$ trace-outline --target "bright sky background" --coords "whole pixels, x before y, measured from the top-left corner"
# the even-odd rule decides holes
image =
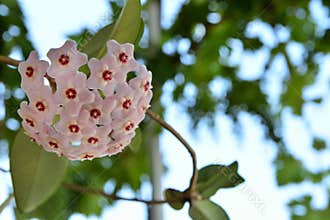
[[[289,213],[286,205],[287,199],[307,193],[313,194],[312,207],[324,208],[329,200],[326,186],[330,187],[330,177],[322,184],[302,183],[298,187],[295,183],[279,189],[276,184],[275,170],[272,163],[278,149],[273,143],[265,139],[264,131],[259,119],[242,112],[239,117],[239,122],[242,128],[243,139],[239,138],[230,118],[220,113],[215,118],[216,129],[213,134],[204,123],[195,134],[189,128],[189,118],[179,105],[173,103],[169,95],[174,86],[175,81],[169,81],[165,84],[162,102],[168,107],[165,116],[166,120],[182,133],[197,151],[199,168],[211,163],[220,163],[229,164],[235,160],[239,160],[239,172],[247,181],[240,186],[232,189],[221,190],[212,199],[220,203],[228,213],[232,220],[250,219],[259,220],[289,220]],[[46,58],[46,54],[49,48],[59,47],[66,39],[66,35],[78,32],[83,26],[95,29],[100,26],[100,22],[109,10],[105,0],[87,0],[83,1],[71,0],[44,1],[40,0],[21,0],[30,38],[39,52],[41,57]],[[304,107],[303,115],[308,123],[292,115],[288,109],[283,116],[285,140],[288,144],[290,150],[297,158],[305,161],[308,169],[316,171],[330,168],[330,149],[320,153],[312,149],[310,132],[325,138],[330,144],[330,130],[328,126],[330,122],[330,102],[328,85],[330,64],[329,57],[320,57],[322,65],[319,76],[315,85],[305,92],[307,97],[320,95],[326,99],[322,105],[309,104]],[[161,136],[161,149],[165,163],[169,170],[164,179],[164,188],[186,189],[191,175],[191,161],[186,151],[175,138],[165,131]],[[239,76],[245,79],[251,79],[261,76],[257,68],[247,71],[247,66],[253,59],[261,67],[269,50],[264,48],[256,54],[246,53],[241,54],[241,47],[238,42],[232,41],[233,52],[232,63],[242,60]],[[106,208],[101,219],[146,219],[146,209],[143,204],[126,202],[119,202],[114,207]],[[274,104],[278,101],[278,95],[281,88],[281,82],[286,75],[287,70],[280,56],[274,63],[265,84],[265,90]],[[266,25],[260,21],[252,22],[247,34],[259,36],[270,48],[279,41],[287,39],[289,33],[281,29],[274,38]],[[164,12],[162,19],[162,25],[168,28],[182,0],[178,1],[164,0],[163,5]],[[330,21],[329,17],[320,6],[320,1],[316,0],[311,5],[313,16],[323,28],[329,27]],[[182,220],[189,219],[186,205],[182,211],[175,211],[165,205],[165,220],[178,219]],[[9,174],[0,173],[0,180],[8,179],[0,182],[0,203],[6,198],[10,184]],[[302,48],[293,43],[288,50],[298,65],[301,60],[300,56]],[[213,91],[220,95],[224,92],[225,82],[216,79],[212,84]],[[4,219],[13,219],[11,207],[6,209],[0,217]],[[142,196],[146,198],[150,196],[150,187],[147,183],[142,186]],[[194,96],[194,86],[184,90],[188,96]],[[79,220],[86,219],[84,215],[76,215],[69,220]],[[8,168],[8,161],[0,161],[0,167]],[[123,190],[122,195],[133,196],[129,190]],[[12,54],[20,59],[19,54]],[[95,216],[87,219],[97,219]],[[176,122],[180,117],[180,124]],[[185,47],[183,41],[181,48]]]

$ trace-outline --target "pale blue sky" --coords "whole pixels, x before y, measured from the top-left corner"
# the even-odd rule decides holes
[[[308,192],[313,195],[312,206],[319,208],[325,207],[329,199],[326,192],[326,186],[330,186],[330,179],[324,181],[324,185],[319,184],[305,183],[298,185],[294,184],[281,188],[276,187],[275,172],[272,161],[276,155],[277,149],[272,142],[265,140],[264,131],[259,119],[244,113],[240,113],[239,120],[243,133],[243,139],[236,137],[236,131],[230,118],[221,113],[216,114],[216,131],[212,133],[206,125],[202,124],[196,133],[192,133],[189,126],[190,121],[188,116],[178,104],[173,103],[170,94],[175,82],[170,80],[165,84],[162,102],[168,107],[165,116],[166,120],[182,133],[195,148],[198,156],[198,167],[213,163],[230,163],[235,160],[239,161],[240,167],[239,171],[247,181],[237,188],[222,190],[211,199],[218,202],[226,209],[232,220],[250,219],[259,220],[285,220],[290,218],[286,204],[288,199]],[[21,0],[29,31],[29,36],[42,57],[46,59],[46,52],[51,48],[60,46],[66,39],[67,35],[78,31],[83,27],[87,26],[93,29],[100,27],[100,22],[108,12],[108,6],[104,0],[69,1],[63,0],[52,1],[32,0]],[[303,159],[310,170],[317,170],[330,168],[329,150],[319,153],[312,149],[310,144],[311,140],[310,131],[329,141],[330,133],[328,127],[330,123],[329,113],[330,107],[329,90],[328,86],[330,62],[328,57],[322,57],[321,73],[316,84],[306,92],[306,96],[311,96],[319,94],[326,98],[325,103],[318,106],[311,104],[306,105],[303,115],[306,121],[294,117],[288,109],[283,115],[284,127],[283,132],[290,151],[299,159]],[[175,138],[165,131],[161,136],[161,149],[165,163],[169,170],[164,179],[164,188],[169,188],[186,189],[191,173],[191,161],[186,151]],[[256,35],[266,42],[266,47],[254,54],[247,52],[242,54],[239,42],[233,42],[232,64],[240,66],[239,76],[246,80],[260,77],[260,71],[256,68],[246,68],[253,58],[257,66],[263,66],[264,59],[267,55],[269,48],[275,45],[277,41],[285,41],[288,33],[281,28],[275,39],[267,26],[260,21],[252,22],[248,35]],[[146,219],[146,210],[144,204],[125,202],[118,202],[116,206],[107,208],[102,215],[102,219]],[[281,82],[286,76],[287,69],[280,56],[275,62],[264,84],[264,88],[275,107],[281,87]],[[168,28],[179,5],[173,3],[177,1],[166,0],[163,4],[164,9],[162,25]],[[324,13],[320,8],[319,1],[315,0],[311,7],[313,12],[313,17],[317,19],[321,29],[329,26],[329,15]],[[165,219],[189,219],[187,212],[187,204],[182,211],[175,211],[165,205]],[[0,202],[4,199],[10,184],[9,174],[0,173],[1,179],[5,178],[9,181],[2,181],[0,185]],[[291,50],[293,58],[299,62],[300,53],[299,46],[293,44]],[[142,186],[142,196],[146,198],[150,196],[150,187],[147,183]],[[213,90],[220,94],[219,87],[223,85],[223,81],[217,80],[212,83]],[[7,208],[0,218],[11,219],[11,208]],[[195,92],[192,85],[186,92],[188,96]],[[83,215],[77,215],[70,220],[86,219]],[[132,196],[130,190],[123,190],[123,195]],[[1,161],[1,167],[8,167],[8,161]],[[185,44],[184,40],[179,46],[184,52]],[[177,118],[182,119],[178,125]],[[93,216],[87,219],[97,219]],[[16,53],[17,58],[22,58]]]

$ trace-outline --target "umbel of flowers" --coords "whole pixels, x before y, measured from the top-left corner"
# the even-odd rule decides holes
[[[151,72],[147,70],[145,66],[138,63],[133,56],[134,47],[131,43],[119,44],[113,40],[107,41],[107,53],[99,60],[93,57],[88,61],[87,55],[78,51],[76,42],[68,40],[62,47],[50,50],[47,55],[51,62],[50,64],[46,61],[38,59],[36,51],[31,52],[27,60],[20,63],[18,69],[22,78],[21,85],[30,102],[22,102],[18,113],[22,119],[22,125],[27,135],[47,151],[54,152],[71,160],[80,160],[91,159],[115,154],[119,152],[130,143],[135,134],[135,130],[143,119],[152,97],[151,84]],[[78,69],[85,64],[89,67],[90,73],[89,78]],[[128,80],[127,76],[129,72],[134,72],[134,77]]]

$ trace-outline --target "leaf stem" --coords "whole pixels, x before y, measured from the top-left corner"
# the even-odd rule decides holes
[[[69,183],[63,183],[62,185],[66,188],[70,190],[82,193],[93,194],[99,195],[112,200],[121,200],[128,201],[139,202],[144,203],[148,205],[162,204],[170,202],[171,201],[165,200],[148,200],[136,198],[128,198],[119,196],[115,194],[109,194],[104,192],[104,191],[87,187]]]
[[[162,119],[159,115],[155,113],[150,110],[147,110],[146,114],[151,118],[157,122],[163,127],[173,134],[178,140],[182,143],[189,153],[192,159],[193,171],[192,176],[190,182],[189,188],[187,190],[190,194],[190,199],[192,199],[191,196],[195,197],[196,192],[196,188],[198,175],[197,163],[197,159],[195,151],[193,149],[183,137],[170,125]]]
[[[0,205],[0,215],[4,209],[8,206],[10,202],[14,197],[14,196],[12,193],[10,194],[9,195],[5,201]]]
[[[13,59],[12,58],[1,55],[0,56],[0,62],[5,63],[9,65],[15,66],[19,66],[18,65],[20,61]]]

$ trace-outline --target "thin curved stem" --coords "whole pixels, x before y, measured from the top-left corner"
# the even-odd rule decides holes
[[[9,194],[9,195],[5,201],[0,205],[0,215],[4,209],[10,204],[10,202],[14,197],[14,195],[13,194]]]
[[[165,200],[148,200],[136,198],[128,198],[119,196],[115,194],[109,194],[104,192],[104,191],[87,187],[69,183],[63,183],[62,185],[66,188],[70,190],[82,193],[93,194],[99,195],[112,200],[121,200],[128,201],[139,202],[144,203],[148,205],[162,204],[170,202],[171,201]]]
[[[197,164],[197,160],[195,151],[193,149],[183,137],[170,125],[162,119],[159,115],[155,113],[150,110],[147,110],[146,114],[151,118],[157,122],[163,127],[173,134],[184,146],[187,150],[192,158],[193,172],[188,190],[192,193],[194,193],[196,189],[198,175]]]
[[[18,66],[20,61],[13,59],[12,58],[1,55],[0,56],[0,62],[5,63],[9,65],[16,66]]]

